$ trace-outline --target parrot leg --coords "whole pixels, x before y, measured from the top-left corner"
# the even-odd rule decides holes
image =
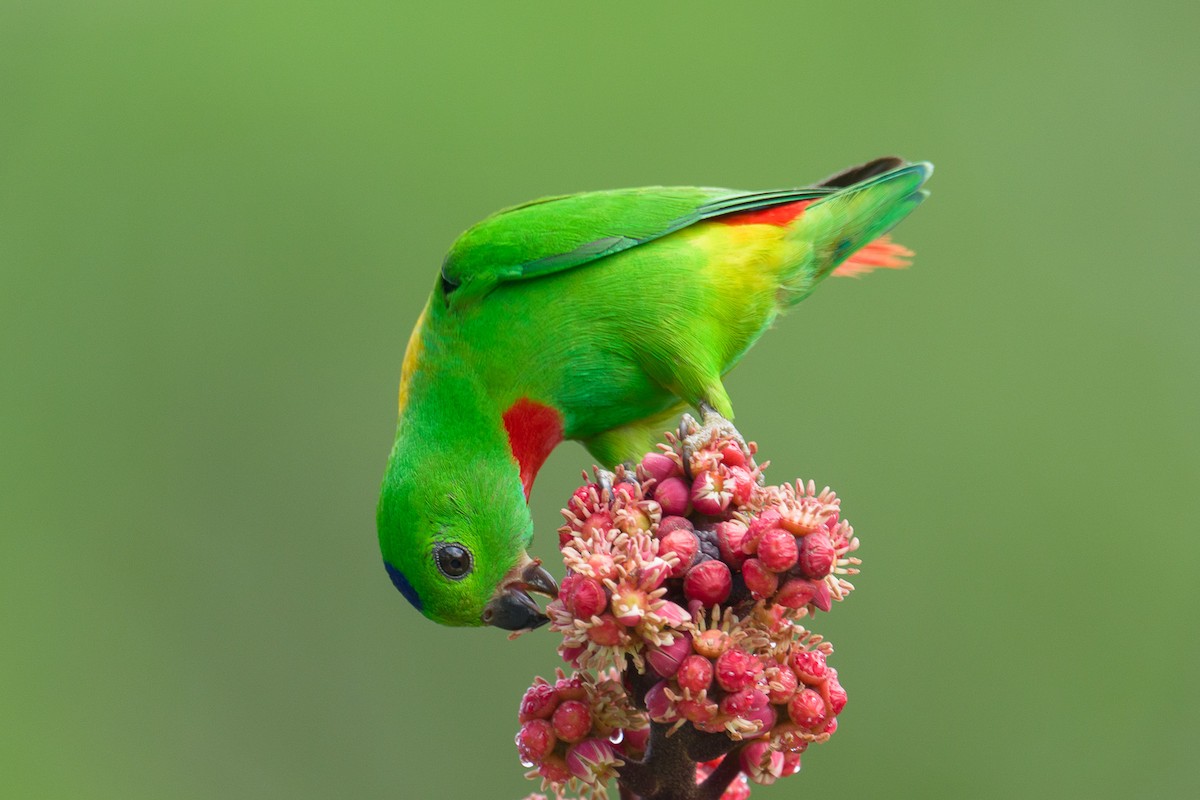
[[[701,422],[697,422],[690,414],[684,414],[679,425],[679,440],[681,444],[684,465],[690,477],[690,466],[694,451],[715,438],[729,438],[736,442],[748,459],[752,459],[753,452],[743,436],[731,422],[708,403],[701,400],[698,404],[701,414]]]
[[[636,469],[632,463],[625,463],[617,466],[614,472],[597,467],[593,470],[596,480],[600,487],[602,497],[613,498],[614,484],[623,483],[636,484]]]

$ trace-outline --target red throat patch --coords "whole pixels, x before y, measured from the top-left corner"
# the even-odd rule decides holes
[[[747,225],[762,224],[780,227],[785,227],[795,220],[813,200],[803,200],[762,209],[732,214],[718,218],[717,221],[729,225]]]
[[[563,440],[563,425],[562,416],[557,410],[522,397],[502,415],[513,455],[519,466],[520,478],[527,502],[536,475],[553,449]]]

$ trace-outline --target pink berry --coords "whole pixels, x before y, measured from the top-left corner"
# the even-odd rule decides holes
[[[826,719],[826,709],[824,701],[818,692],[809,687],[798,692],[788,703],[788,713],[792,721],[802,728],[809,730],[816,730],[824,726]]]
[[[561,740],[572,743],[582,740],[590,732],[592,725],[591,713],[586,703],[578,700],[569,700],[561,703],[554,712],[552,718],[552,724],[555,735]]]
[[[661,482],[680,473],[679,467],[673,459],[661,452],[649,452],[642,458],[641,465],[649,477]]]
[[[547,683],[539,682],[532,685],[525,693],[521,701],[518,716],[519,721],[524,722],[534,719],[549,719],[559,703],[559,697],[554,687]]]
[[[803,537],[799,550],[799,564],[802,574],[806,577],[816,579],[824,577],[829,574],[833,566],[836,556],[835,550],[828,534],[824,531],[819,531]]]
[[[681,577],[686,573],[699,550],[699,540],[693,532],[681,528],[670,532],[660,540],[659,555],[665,558],[669,554],[675,554],[678,558],[678,562],[672,568],[670,577]]]
[[[828,670],[825,655],[822,651],[797,649],[790,654],[788,660],[791,669],[800,680],[809,685],[816,685],[825,680]]]
[[[727,650],[717,658],[715,674],[717,682],[723,689],[729,692],[735,692],[753,686],[763,671],[762,663],[755,657],[738,647],[734,647]]]
[[[516,743],[521,761],[528,764],[536,764],[541,762],[553,749],[556,743],[556,739],[551,723],[544,719],[534,719],[523,723],[516,736]]]
[[[746,554],[751,555],[756,553],[759,540],[765,531],[777,526],[781,519],[780,513],[775,509],[767,509],[751,520],[746,534],[743,539],[742,548]]]
[[[725,478],[717,470],[708,470],[697,475],[692,483],[690,496],[693,506],[698,513],[711,516],[721,516],[729,506],[732,499],[731,487],[725,486]]]
[[[778,589],[779,583],[779,578],[777,574],[767,569],[761,560],[756,558],[749,558],[742,565],[742,576],[747,587],[756,599],[764,599],[772,597]]]
[[[675,675],[676,681],[680,689],[689,691],[694,695],[709,688],[712,682],[713,674],[713,666],[710,660],[702,656],[693,654],[683,660]]]
[[[697,698],[680,700],[677,704],[678,711],[681,716],[694,724],[701,725],[715,719],[719,712],[718,705],[713,701],[706,698],[702,700]]]
[[[824,728],[823,732],[831,735],[835,733],[838,727],[838,720],[836,716],[829,719]]]
[[[688,531],[694,531],[694,526],[692,522],[685,517],[679,516],[672,516],[664,514],[657,528],[657,535],[660,539],[670,532],[679,529],[684,529]]]
[[[788,608],[801,608],[811,602],[815,596],[817,590],[814,582],[798,578],[793,578],[786,581],[780,588],[775,598],[775,603]]]
[[[747,526],[742,522],[735,520],[719,522],[715,527],[716,536],[721,559],[732,567],[739,567],[744,563],[747,557],[742,551],[742,543],[747,532]]]
[[[646,660],[654,671],[663,677],[670,677],[676,674],[683,660],[692,653],[691,638],[689,634],[681,634],[675,636],[671,643],[663,646],[652,645],[646,649]]]
[[[666,621],[669,626],[678,627],[682,625],[687,621],[691,619],[691,615],[680,605],[670,601],[667,601],[654,612]]]
[[[732,578],[729,567],[723,561],[709,560],[693,567],[685,574],[683,587],[685,596],[690,600],[696,600],[708,607],[722,603],[728,598],[732,588]]]
[[[690,491],[688,484],[681,477],[670,477],[660,482],[654,489],[653,498],[661,507],[663,515],[680,516],[684,515],[689,511]]]
[[[764,532],[758,542],[757,554],[758,558],[767,569],[777,573],[785,572],[793,567],[797,562],[799,551],[795,536],[781,528],[771,528]]]
[[[799,772],[801,768],[801,754],[798,752],[784,752],[784,762],[781,776],[787,776],[795,774]]]

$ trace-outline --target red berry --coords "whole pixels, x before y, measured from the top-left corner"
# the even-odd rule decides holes
[[[771,528],[764,532],[759,539],[757,551],[758,558],[768,570],[778,573],[785,572],[793,567],[797,562],[799,551],[795,536],[781,528]]]
[[[552,724],[555,735],[560,739],[567,742],[576,742],[581,740],[590,732],[592,725],[592,716],[587,704],[578,700],[569,700],[561,703],[554,712],[552,718]]]
[[[822,580],[820,581],[813,581],[814,587],[814,595],[811,603],[818,609],[825,612],[830,612],[832,603],[832,596],[828,584]]]
[[[676,681],[680,689],[689,690],[693,695],[710,688],[713,676],[713,665],[709,659],[699,655],[692,655],[684,659],[675,675]]]
[[[746,463],[745,455],[740,446],[735,442],[726,442],[720,449],[720,454],[722,462],[728,467],[744,467]]]
[[[826,709],[824,701],[818,692],[809,687],[798,692],[788,703],[788,713],[792,721],[801,727],[810,730],[816,730],[824,726],[826,719]]]
[[[799,564],[802,574],[806,577],[816,579],[824,577],[829,574],[833,566],[836,556],[835,550],[828,534],[822,530],[803,537],[799,550]]]
[[[660,539],[670,532],[679,529],[684,529],[688,531],[694,531],[694,524],[686,518],[681,516],[672,516],[664,514],[657,529],[657,535]]]
[[[742,543],[747,532],[747,526],[742,522],[735,520],[719,522],[715,527],[717,542],[721,558],[732,567],[738,567],[742,565],[748,556],[742,551]]]
[[[593,578],[576,575],[577,581],[573,582],[567,598],[565,602],[568,610],[577,618],[587,620],[604,612],[608,604],[608,597],[602,584]]]
[[[603,646],[616,646],[621,644],[625,638],[623,627],[612,615],[607,613],[599,616],[600,622],[588,628],[587,635],[594,642]]]
[[[820,651],[796,649],[789,656],[788,661],[791,668],[799,679],[808,685],[816,685],[824,681],[828,673],[825,653]]]
[[[708,629],[693,639],[693,647],[697,653],[711,659],[715,659],[728,649],[730,642],[729,636],[719,629]]]
[[[665,558],[669,554],[674,554],[678,557],[678,561],[672,568],[670,577],[681,577],[686,573],[699,550],[699,540],[691,530],[678,529],[670,532],[660,540],[659,555]]]
[[[572,774],[567,765],[566,759],[562,756],[552,752],[545,757],[538,768],[538,774],[547,780],[556,783],[564,783],[572,778]]]
[[[553,685],[539,681],[531,686],[525,693],[521,701],[519,711],[519,721],[524,722],[534,719],[549,719],[559,703],[560,699]]]
[[[774,595],[779,585],[779,579],[777,574],[767,569],[758,558],[750,558],[742,564],[742,575],[747,587],[756,599],[766,599]]]
[[[584,681],[580,675],[573,675],[571,676],[558,679],[554,685],[560,701],[577,700],[582,700],[586,698],[587,694]]]
[[[641,465],[648,477],[653,478],[659,482],[681,473],[679,467],[673,459],[661,452],[649,452],[642,458]]]
[[[654,489],[653,499],[660,505],[663,515],[674,515],[681,516],[686,514],[689,510],[690,492],[688,484],[681,477],[670,477],[660,482]]]
[[[800,608],[811,602],[816,595],[817,589],[814,582],[798,578],[793,578],[786,581],[780,588],[775,598],[775,603],[788,608]]]
[[[751,555],[756,553],[759,540],[764,532],[777,526],[782,517],[776,509],[767,509],[750,521],[746,535],[743,539],[742,548],[745,553]]]
[[[706,698],[704,700],[696,699],[686,699],[678,701],[677,706],[679,714],[686,719],[698,725],[713,721],[719,712],[718,705],[713,701]]]
[[[725,484],[732,487],[732,501],[734,505],[740,507],[745,505],[752,499],[756,485],[755,481],[750,471],[738,465],[730,469],[730,475]]]
[[[743,715],[743,719],[756,724],[758,733],[764,733],[774,728],[777,721],[777,713],[772,705],[768,704],[759,708],[753,709],[747,712]]]
[[[647,692],[644,700],[648,714],[651,720],[662,722],[671,722],[679,717],[672,702],[664,692],[668,683],[664,680],[657,683]]]
[[[727,650],[717,658],[715,674],[718,684],[727,691],[734,692],[753,686],[763,671],[762,663],[755,657],[740,648],[735,647]]]
[[[728,693],[721,701],[719,705],[721,713],[731,716],[743,717],[768,705],[768,695],[760,689],[749,687],[738,691]]]
[[[722,603],[728,598],[732,588],[732,578],[729,567],[723,561],[711,560],[697,565],[688,570],[684,578],[684,594],[690,600],[695,600],[708,607]]]
[[[541,762],[553,749],[556,743],[556,738],[551,723],[544,719],[534,719],[523,723],[516,736],[516,743],[521,761],[528,764],[536,764]]]
[[[581,533],[585,538],[600,535],[605,535],[613,526],[613,519],[611,513],[606,510],[599,510],[589,515],[584,521],[581,527]]]
[[[780,704],[786,703],[795,693],[799,684],[798,678],[791,667],[781,664],[767,670],[769,697],[771,703]]]

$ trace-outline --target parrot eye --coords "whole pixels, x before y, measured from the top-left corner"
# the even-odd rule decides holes
[[[471,572],[473,564],[472,556],[469,550],[457,543],[440,543],[435,547],[434,554],[435,562],[440,572],[445,576],[453,580],[460,580]]]

